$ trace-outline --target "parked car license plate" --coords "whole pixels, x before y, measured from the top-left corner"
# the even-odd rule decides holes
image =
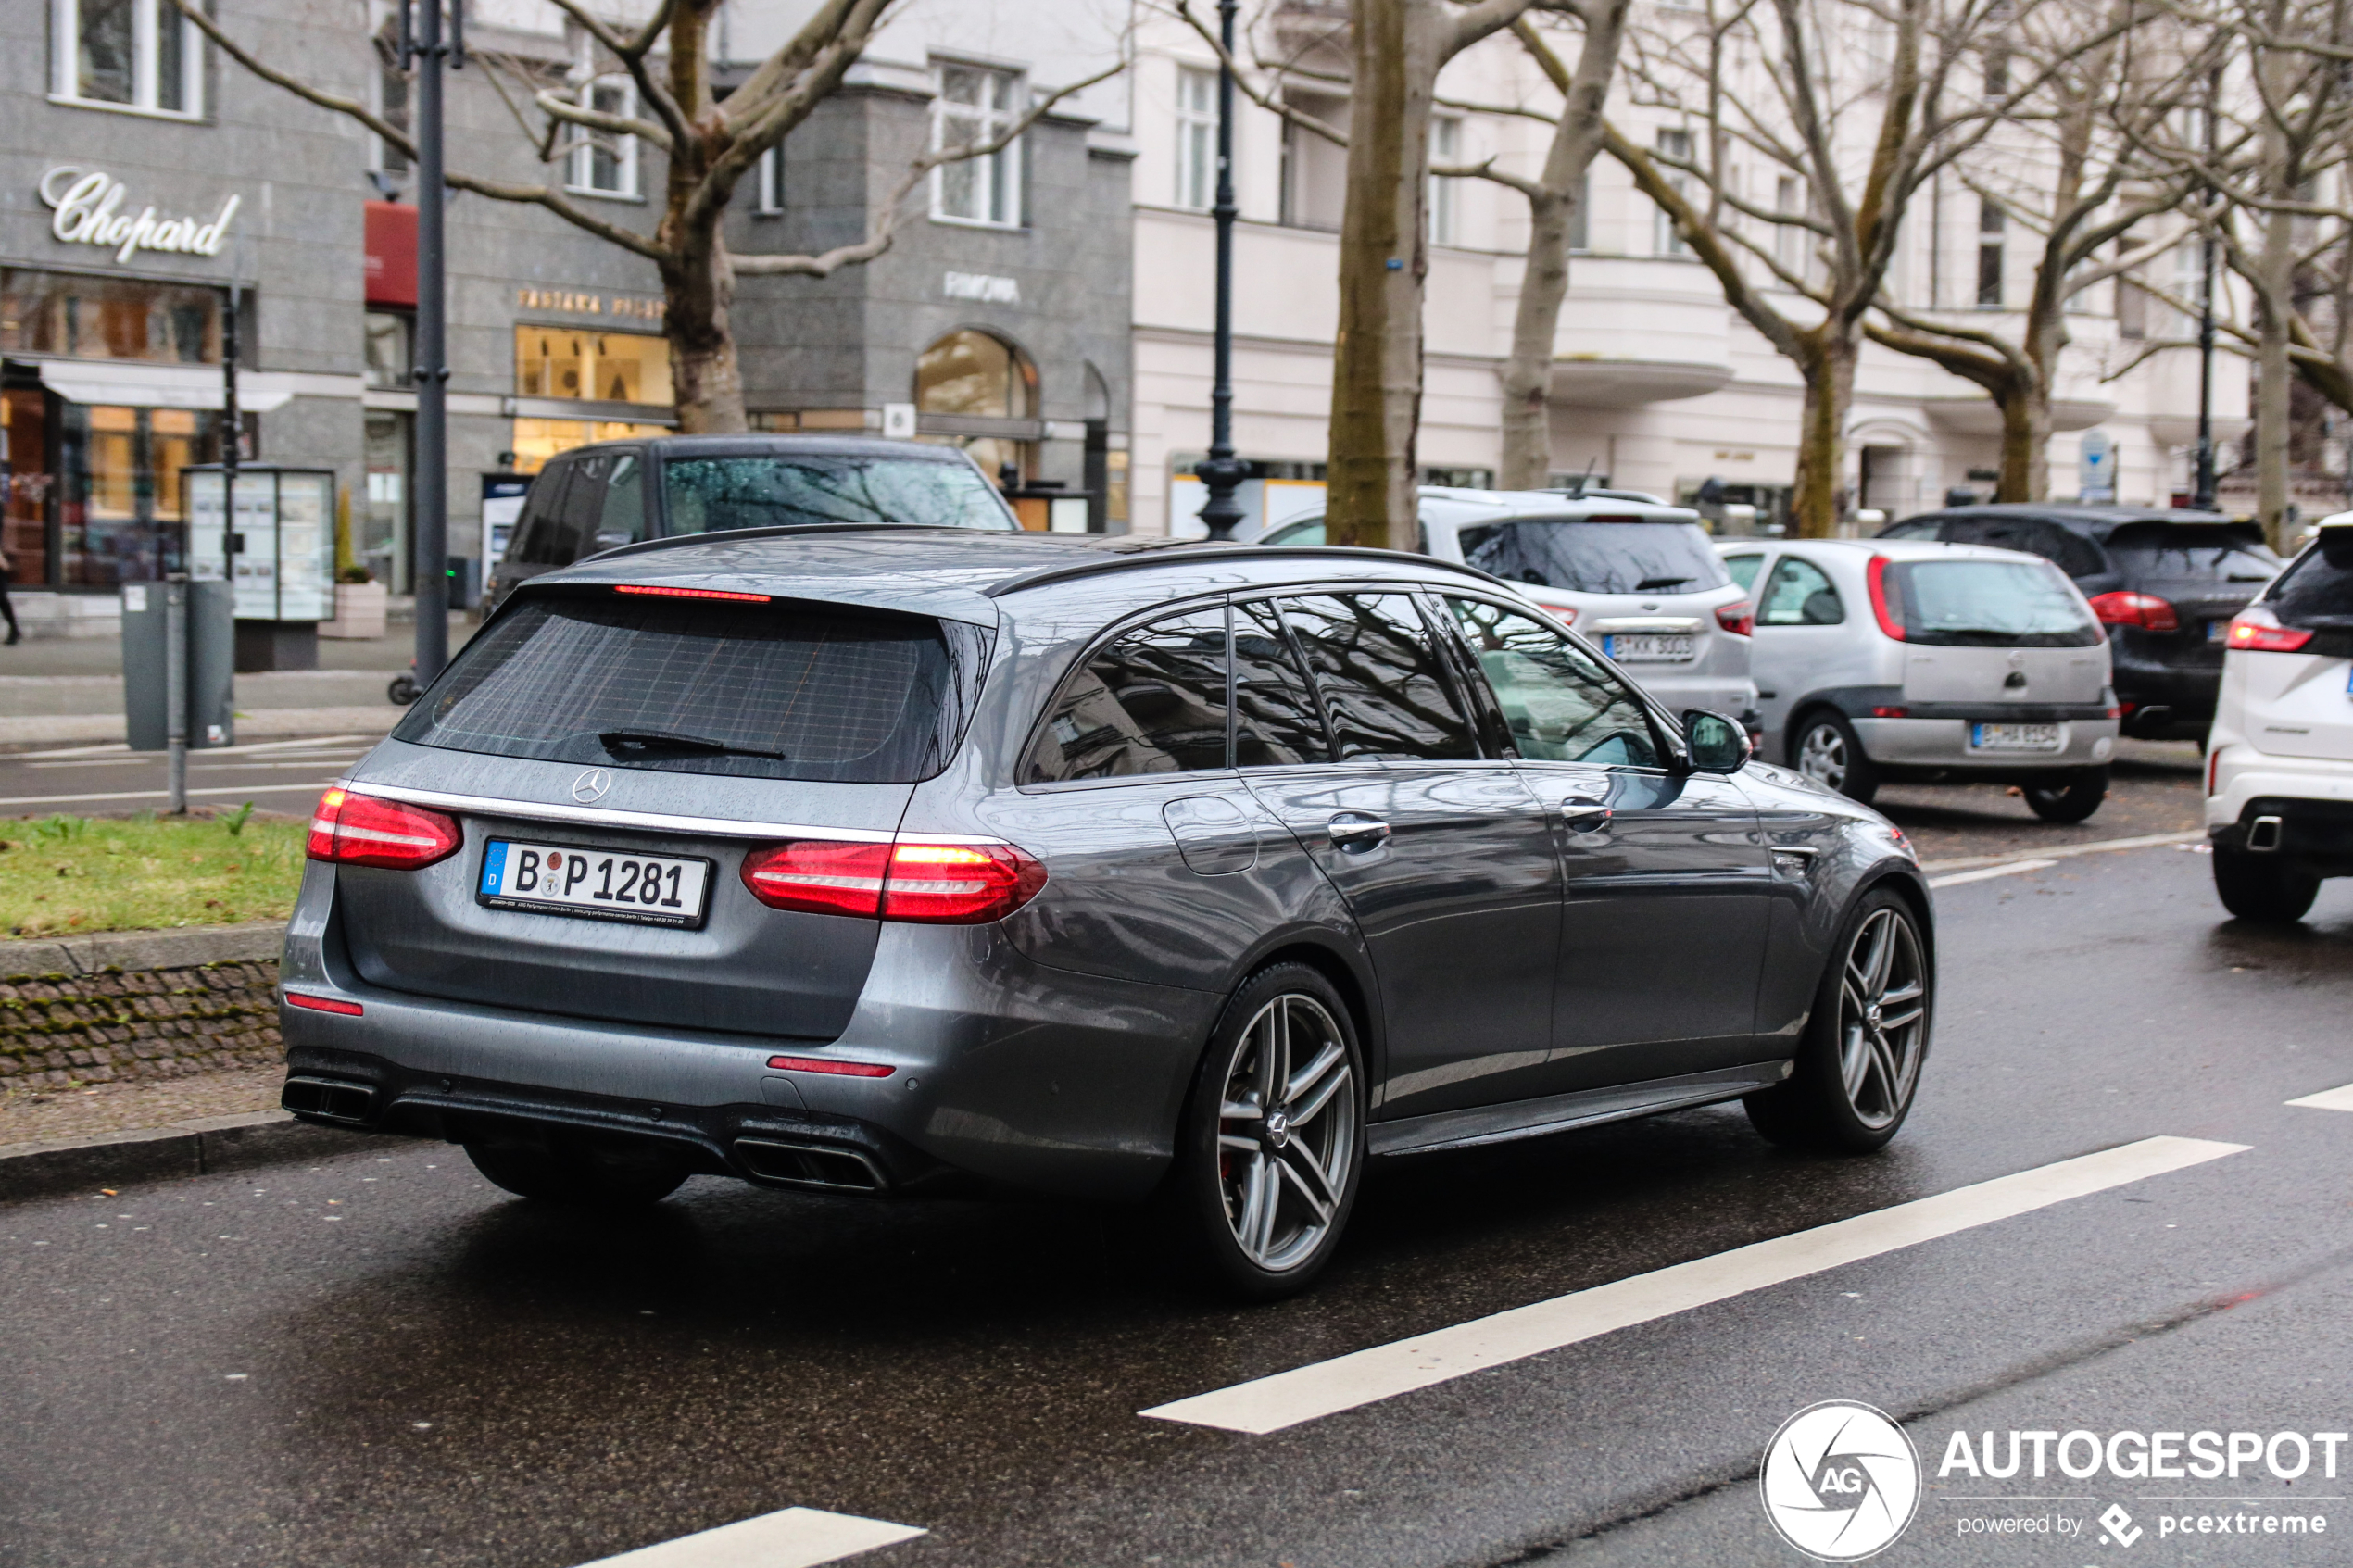
[[[1969,742],[1970,749],[1983,751],[2055,751],[2062,748],[2063,743],[2060,727],[2057,723],[2015,723],[1981,722],[1973,724]]]
[[[2226,642],[2231,622],[2228,619],[2208,621],[2206,625],[2206,640],[2209,643],[2222,643]]]
[[[1655,633],[1609,633],[1602,637],[1603,650],[1606,656],[1618,662],[1656,662],[1691,660],[1695,655],[1694,638],[1689,634]]]
[[[493,839],[485,846],[476,901],[484,906],[695,929],[703,925],[712,863],[705,859],[653,856],[567,846]]]

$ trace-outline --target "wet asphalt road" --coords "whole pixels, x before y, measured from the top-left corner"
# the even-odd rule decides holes
[[[11,1568],[377,1568],[387,1563],[559,1568],[798,1504],[925,1526],[930,1535],[853,1562],[915,1564],[1797,1563],[1764,1524],[1753,1480],[1761,1449],[1785,1416],[1819,1399],[1862,1399],[1904,1417],[1931,1466],[1930,1493],[1886,1563],[2344,1562],[2347,1541],[2158,1541],[2111,1551],[2091,1537],[1961,1538],[1969,1511],[2091,1518],[2117,1500],[2148,1519],[2150,1483],[1938,1482],[1933,1470],[1952,1428],[2353,1430],[2353,1116],[2282,1103],[2353,1080],[2353,884],[2331,883],[2304,929],[2266,935],[2223,920],[2200,854],[2170,848],[2099,854],[1939,894],[1944,985],[1933,1057],[1909,1127],[1881,1157],[1836,1162],[1775,1153],[1729,1108],[1377,1168],[1338,1266],[1306,1299],[1240,1311],[1189,1294],[1125,1214],[1061,1204],[880,1206],[829,1202],[699,1178],[658,1210],[624,1222],[536,1210],[487,1186],[454,1148],[403,1143],[331,1161],[0,1207],[0,1562]],[[1692,1311],[1262,1437],[1139,1419],[1141,1408],[1913,1198],[2158,1135],[2224,1140],[2248,1150]],[[2174,1483],[2161,1490],[2291,1499],[2353,1534],[2352,1481]],[[2063,1493],[2079,1500],[1988,1504],[1957,1496]]]

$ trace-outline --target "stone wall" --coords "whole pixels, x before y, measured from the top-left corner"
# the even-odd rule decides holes
[[[0,1092],[182,1075],[204,1071],[271,1065],[283,1059],[277,1022],[277,949],[283,928],[267,925],[45,942],[0,942]]]

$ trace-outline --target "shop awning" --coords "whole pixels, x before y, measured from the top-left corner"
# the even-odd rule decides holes
[[[44,360],[39,366],[43,383],[68,401],[88,405],[120,405],[218,410],[225,407],[220,367],[146,364],[134,362]],[[262,371],[243,371],[238,377],[238,401],[242,412],[269,412],[283,407],[296,395],[292,377]]]

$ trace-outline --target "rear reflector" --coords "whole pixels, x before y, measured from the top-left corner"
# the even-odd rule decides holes
[[[774,1070],[874,1078],[886,1077],[894,1074],[895,1068],[887,1065],[779,1055],[769,1059],[768,1067]]]
[[[613,593],[623,595],[760,603],[773,602],[773,596],[763,594],[654,585],[623,584],[613,587]]]
[[[335,863],[398,869],[418,869],[446,859],[462,845],[462,832],[457,819],[445,813],[335,788],[325,791],[315,811],[305,851],[309,859]]]
[[[288,991],[283,994],[285,1002],[292,1007],[342,1015],[359,1016],[364,1015],[364,1007],[359,1003]]]
[[[1908,706],[1874,706],[1871,710],[1871,714],[1874,718],[1886,719],[1896,719],[1909,717]]]
[[[1003,843],[958,843],[901,839],[892,844],[799,840],[753,851],[744,859],[740,878],[756,898],[771,908],[929,923],[987,923],[1002,918],[1033,898],[1048,879],[1044,866],[1022,850]]]

